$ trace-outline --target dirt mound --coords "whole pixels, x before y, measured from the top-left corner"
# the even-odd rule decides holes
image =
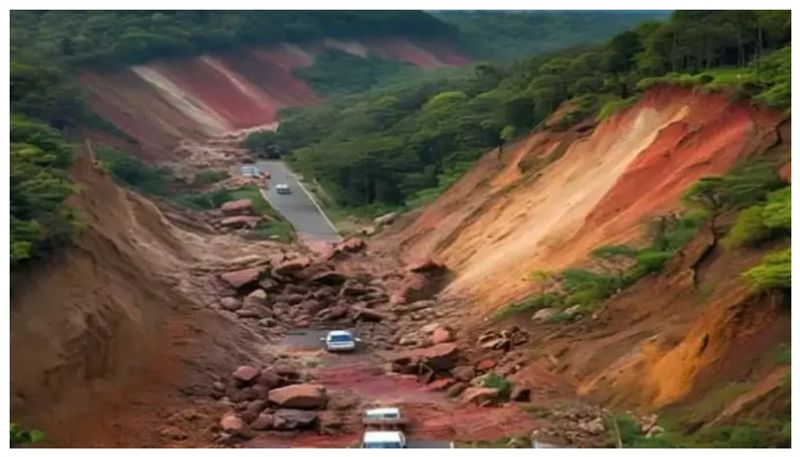
[[[642,234],[642,220],[675,208],[684,189],[700,176],[724,172],[739,158],[761,152],[777,140],[777,131],[782,115],[731,101],[719,94],[696,94],[687,89],[662,87],[647,92],[637,104],[605,121],[589,132],[556,132],[541,130],[512,146],[499,156],[497,150],[486,153],[475,167],[413,221],[387,232],[386,245],[398,244],[409,258],[434,254],[457,274],[445,293],[457,296],[465,294],[481,304],[483,313],[527,294],[533,286],[527,277],[536,270],[559,270],[585,258],[591,249],[604,244],[635,242]]]
[[[11,305],[11,414],[15,421],[44,430],[51,446],[163,446],[169,440],[160,434],[174,412],[195,407],[191,398],[209,389],[213,373],[225,372],[237,363],[268,356],[259,349],[264,339],[244,327],[224,319],[206,307],[213,294],[206,278],[198,273],[226,257],[258,252],[267,248],[237,246],[224,237],[202,237],[184,232],[171,225],[153,204],[118,187],[108,176],[93,166],[86,155],[79,156],[71,174],[82,190],[70,202],[79,212],[84,227],[72,245],[39,268],[14,278]],[[209,444],[206,427],[199,426],[181,445]]]

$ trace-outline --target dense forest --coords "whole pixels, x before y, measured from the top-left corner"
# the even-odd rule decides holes
[[[458,27],[461,46],[477,58],[495,60],[504,60],[533,55],[581,44],[601,42],[613,35],[633,27],[647,20],[666,20],[669,16],[669,12],[649,11],[636,12],[628,11],[485,11],[478,14],[466,11],[444,11],[431,13],[437,18]]]
[[[304,42],[326,37],[341,38],[407,35],[422,38],[453,38],[457,33],[457,28],[420,11],[201,11],[16,11],[12,13],[11,46],[24,46],[27,52],[56,57],[68,64],[102,67],[114,67],[145,62],[152,59],[185,56],[222,51],[236,47],[271,44],[281,42]]]
[[[651,84],[665,82],[705,86],[709,90],[726,89],[788,111],[790,100],[790,14],[782,11],[683,11],[674,13],[665,24],[649,21],[613,37],[604,45],[580,46],[507,64],[483,63],[468,71],[383,87],[361,95],[338,98],[316,108],[284,110],[279,131],[254,134],[244,144],[256,151],[279,150],[289,154],[289,161],[301,172],[319,183],[339,205],[384,210],[389,207],[415,206],[430,200],[452,183],[482,153],[522,135],[534,128],[565,101],[569,107],[556,129],[593,117],[603,118],[635,100],[636,95]]]

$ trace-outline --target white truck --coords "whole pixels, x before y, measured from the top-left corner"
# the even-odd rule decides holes
[[[365,431],[361,446],[363,448],[406,448],[407,445],[405,437],[402,431]]]
[[[362,419],[365,428],[365,432],[361,445],[362,448],[406,448],[407,444],[405,436],[402,430],[405,427],[406,423],[400,412],[399,408],[393,407],[379,407],[365,410]]]

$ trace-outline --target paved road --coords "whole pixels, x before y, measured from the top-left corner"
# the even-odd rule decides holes
[[[308,191],[303,187],[297,178],[282,161],[276,160],[258,161],[256,165],[261,171],[270,173],[269,188],[266,193],[269,203],[285,217],[294,227],[300,239],[307,242],[336,242],[341,241],[341,237],[321,209],[315,202]],[[275,184],[288,184],[292,190],[291,194],[280,195],[275,192]]]

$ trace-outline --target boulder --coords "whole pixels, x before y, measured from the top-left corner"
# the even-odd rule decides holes
[[[331,320],[335,320],[343,318],[347,316],[348,310],[345,306],[341,305],[335,305],[329,308],[324,309],[317,314],[320,319]]]
[[[237,228],[249,228],[251,229],[256,227],[261,219],[261,217],[240,215],[241,216],[234,216],[226,217],[219,221],[220,225],[224,227]]]
[[[224,214],[228,215],[245,214],[250,214],[252,209],[252,201],[249,199],[240,199],[226,202],[221,205],[220,208]]]
[[[251,366],[240,366],[232,373],[232,377],[236,380],[238,384],[243,385],[247,385],[251,383],[258,377],[260,372],[258,369]]]
[[[439,327],[432,332],[431,339],[432,344],[439,344],[448,342],[452,341],[453,337],[451,332],[447,329],[443,327]]]
[[[271,311],[267,308],[262,306],[248,306],[238,310],[235,312],[237,316],[241,318],[254,319],[262,319],[271,317],[272,315]]]
[[[267,292],[274,292],[280,290],[280,284],[276,281],[270,278],[265,278],[257,282],[260,288]]]
[[[341,285],[347,280],[347,276],[342,273],[335,271],[327,271],[314,275],[311,279],[311,281],[320,284],[335,286]]]
[[[398,213],[394,212],[388,213],[375,218],[373,221],[376,225],[389,225],[395,221],[398,216]]]
[[[436,330],[442,327],[443,326],[439,323],[435,322],[434,323],[430,323],[423,326],[423,327],[419,330],[425,334],[431,334]]]
[[[219,425],[222,431],[229,434],[236,435],[242,434],[246,428],[246,424],[242,420],[232,413],[228,413],[220,419]]]
[[[462,403],[471,403],[479,405],[483,405],[489,403],[493,403],[499,400],[500,389],[483,387],[470,387],[462,392],[461,397]]]
[[[476,371],[472,366],[468,365],[462,365],[456,367],[451,370],[452,375],[458,380],[461,381],[468,382],[473,379],[476,375]]]
[[[242,302],[238,299],[234,297],[225,297],[220,300],[220,306],[224,309],[230,311],[236,311],[242,307]]]
[[[478,363],[475,368],[479,371],[487,371],[492,369],[496,367],[498,362],[494,359],[488,358],[480,361]]]
[[[448,388],[446,394],[449,397],[457,397],[468,388],[468,384],[461,382],[457,382]]]
[[[274,420],[273,414],[269,412],[262,412],[250,425],[252,429],[260,431],[268,430],[273,428]]]
[[[441,378],[443,379],[438,379],[431,382],[427,387],[431,390],[438,391],[442,391],[446,390],[457,382],[451,378]]]
[[[335,434],[340,432],[344,424],[340,415],[337,411],[329,411],[321,411],[317,413],[317,417],[318,421],[317,425],[317,429],[320,434],[330,435]]]
[[[412,349],[391,354],[388,361],[398,365],[415,366],[423,363],[434,370],[444,371],[448,371],[454,367],[458,361],[459,349],[457,345],[453,343],[445,343],[425,348]]]
[[[299,257],[294,259],[283,262],[273,268],[273,273],[280,275],[285,275],[300,271],[310,266],[311,264],[311,259],[307,257]]]
[[[539,310],[533,315],[531,319],[535,321],[544,321],[554,316],[559,313],[559,310],[555,308],[544,308]]]
[[[357,252],[363,250],[366,245],[363,239],[356,237],[352,237],[345,240],[338,244],[334,247],[334,251],[343,252]]]
[[[297,384],[275,389],[269,391],[269,401],[283,407],[291,408],[310,409],[325,408],[328,399],[326,390],[324,386],[316,384]]]
[[[244,307],[252,307],[263,306],[267,305],[267,295],[265,291],[260,289],[257,289],[246,296],[244,300]]]
[[[313,427],[317,419],[317,414],[313,411],[308,411],[297,409],[277,409],[273,415],[273,427],[277,430],[286,430],[305,429]]]
[[[281,377],[274,369],[270,368],[265,368],[260,371],[257,379],[257,383],[271,389],[279,386],[281,382]]]
[[[263,272],[263,268],[249,268],[240,270],[223,273],[220,277],[221,279],[233,288],[238,289],[256,283]]]
[[[578,428],[585,431],[590,434],[595,435],[599,435],[605,433],[606,429],[602,418],[598,417],[594,419],[589,421],[582,421],[578,423]]]

